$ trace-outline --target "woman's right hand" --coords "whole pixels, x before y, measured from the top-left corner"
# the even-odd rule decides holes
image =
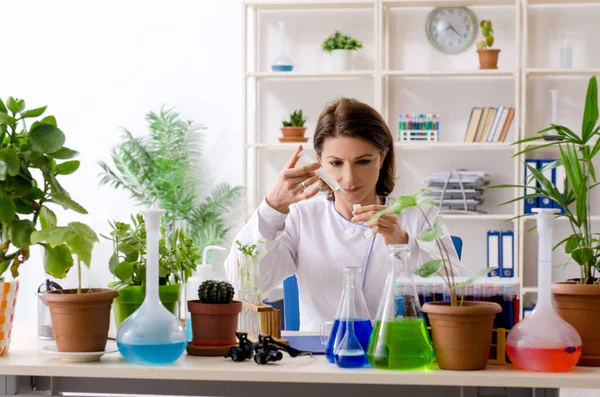
[[[321,166],[317,162],[297,168],[295,166],[299,159],[299,155],[303,149],[299,146],[286,164],[280,175],[280,177],[265,198],[268,205],[280,212],[285,214],[289,213],[289,206],[299,201],[313,197],[322,189],[318,187],[309,190],[305,190],[301,184],[307,187],[319,182],[320,177],[314,173]]]

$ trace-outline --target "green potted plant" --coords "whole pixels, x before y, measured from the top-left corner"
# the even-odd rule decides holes
[[[306,120],[303,115],[303,111],[301,110],[296,110],[292,113],[290,115],[288,120],[283,120],[281,129],[283,136],[280,140],[282,142],[305,142],[308,140],[304,136],[306,129],[304,126]]]
[[[348,34],[343,34],[338,31],[336,31],[324,40],[321,45],[323,51],[331,55],[332,59],[332,71],[347,71],[352,69],[352,53],[363,47],[363,43],[355,39]]]
[[[497,69],[497,65],[499,56],[500,49],[492,48],[495,40],[492,22],[488,20],[481,20],[480,25],[482,34],[484,37],[481,41],[477,42],[477,52],[479,57],[480,69]]]
[[[143,216],[139,214],[131,217],[131,224],[120,222],[110,222],[112,230],[109,236],[101,236],[113,243],[113,253],[109,261],[110,272],[118,279],[108,285],[118,291],[118,296],[114,301],[114,315],[117,329],[125,319],[135,312],[142,305],[144,298],[144,285],[146,277],[146,233]],[[181,284],[186,282],[196,268],[200,255],[191,238],[187,236],[182,228],[176,230],[166,237],[164,226],[161,231],[164,237],[159,240],[159,297],[164,306],[175,315],[180,297]]]
[[[207,280],[201,284],[198,290],[198,300],[192,300],[188,301],[188,309],[191,314],[192,332],[193,337],[191,343],[193,346],[229,346],[237,344],[235,334],[238,327],[238,316],[242,309],[242,301],[233,298],[235,292],[232,285],[226,281]]]
[[[444,234],[444,226],[442,217],[440,213],[433,219],[429,219],[424,208],[436,205],[433,201],[424,198],[425,188],[414,195],[399,197],[392,206],[375,214],[373,219],[389,212],[401,214],[408,210],[419,210],[428,224],[415,238],[419,241],[430,243],[434,242],[438,249],[440,259],[435,259],[421,265],[413,271],[419,277],[428,277],[436,274],[442,277],[448,288],[451,302],[429,302],[423,306],[422,311],[427,313],[431,324],[432,340],[438,366],[443,369],[456,370],[480,370],[485,368],[488,358],[492,337],[494,317],[503,310],[497,303],[480,301],[465,301],[463,295],[458,292],[479,278],[496,269],[493,267],[484,269],[464,281],[457,283],[455,277],[448,250],[441,238]]]
[[[31,235],[31,242],[42,244],[44,248],[45,262],[48,266],[47,271],[59,278],[64,278],[72,267],[77,264],[78,285],[76,289],[53,290],[45,293],[41,299],[48,303],[56,342],[58,350],[62,352],[101,352],[105,350],[110,322],[110,310],[113,299],[118,295],[112,289],[81,288],[81,264],[90,266],[93,246],[98,240],[96,233],[88,226],[79,222],[72,222],[65,226],[56,226],[56,215],[46,208],[41,214],[42,230],[34,231]]]
[[[42,216],[51,213],[50,207],[57,206],[83,214],[87,214],[86,210],[73,199],[61,183],[63,178],[73,173],[79,168],[80,162],[72,159],[77,156],[77,152],[65,146],[65,134],[57,125],[56,117],[49,115],[43,117],[47,106],[27,109],[24,99],[8,97],[6,102],[0,100],[0,282],[6,304],[0,311],[0,315],[5,315],[8,321],[4,328],[5,337],[0,339],[0,356],[9,349],[12,319],[7,308],[16,304],[20,266],[29,259],[31,246],[36,244],[31,241],[31,234],[39,229],[40,220],[49,218],[56,219],[54,215]],[[62,245],[56,250],[46,251],[44,263],[46,273],[59,278],[63,273],[63,264],[59,263],[60,253],[66,253],[67,246]],[[7,273],[10,268],[10,279]]]
[[[592,229],[590,205],[590,193],[598,184],[593,161],[600,150],[600,134],[597,80],[595,75],[589,79],[580,135],[568,127],[554,124],[538,132],[538,135],[520,140],[513,144],[524,144],[545,139],[544,133],[553,130],[559,139],[536,146],[532,146],[518,152],[514,156],[550,147],[559,147],[560,159],[546,166],[543,171],[525,164],[536,186],[527,186],[529,181],[522,185],[496,185],[489,188],[526,188],[533,189],[535,193],[521,196],[505,203],[541,197],[546,197],[565,209],[565,214],[555,215],[567,219],[573,233],[555,245],[554,249],[564,246],[564,251],[580,269],[580,277],[552,284],[552,288],[556,309],[559,315],[576,328],[583,341],[582,352],[578,365],[600,366],[600,336],[597,331],[600,327],[600,317],[597,312],[600,305],[600,287],[597,272],[600,268],[600,234]],[[559,166],[564,167],[566,177],[561,192],[545,175],[545,171],[553,169]]]

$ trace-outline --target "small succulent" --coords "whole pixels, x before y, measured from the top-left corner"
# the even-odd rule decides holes
[[[334,50],[340,49],[349,50],[357,50],[363,47],[363,44],[359,41],[353,38],[347,34],[343,34],[336,30],[333,34],[328,37],[322,42],[321,46],[324,52],[330,53]]]
[[[483,50],[489,47],[492,47],[495,39],[493,33],[494,33],[491,21],[487,20],[481,20],[480,25],[482,34],[485,38],[477,43],[477,47],[479,50]]]
[[[284,127],[302,127],[306,121],[307,120],[303,118],[303,114],[302,110],[295,110],[290,116],[290,117],[289,121],[283,120],[285,121],[282,121]]]
[[[227,281],[206,280],[198,287],[198,296],[201,303],[210,304],[227,304],[231,302],[235,293],[233,286]]]

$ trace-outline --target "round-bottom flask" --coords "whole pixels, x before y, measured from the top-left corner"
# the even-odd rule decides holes
[[[158,251],[160,220],[164,211],[159,210],[144,212],[147,244],[146,279],[145,299],[140,308],[136,311],[123,322],[118,330],[117,339],[118,348],[122,355],[130,362],[146,364],[167,364],[176,360],[184,353],[187,343],[187,335],[180,321],[161,304],[158,292]]]
[[[572,369],[577,363],[581,355],[582,341],[577,331],[557,314],[552,302],[551,287],[553,216],[555,209],[533,209],[537,212],[538,250],[538,300],[532,313],[526,318],[515,325],[508,334],[506,345],[508,356],[515,367],[523,370],[543,372],[563,372]]]

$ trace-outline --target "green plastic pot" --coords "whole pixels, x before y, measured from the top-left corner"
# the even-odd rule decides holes
[[[116,326],[118,329],[124,320],[136,311],[141,305],[144,299],[144,293],[141,286],[128,286],[118,291],[119,295],[114,301],[113,307]],[[161,301],[165,308],[175,315],[177,315],[176,310],[180,295],[181,283],[171,285],[163,285],[159,286],[159,296]]]

